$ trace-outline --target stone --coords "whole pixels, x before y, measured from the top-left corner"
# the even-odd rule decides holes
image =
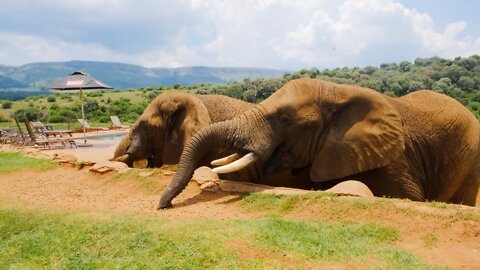
[[[218,174],[212,171],[212,169],[208,167],[204,166],[201,167],[195,170],[193,175],[192,180],[196,181],[199,185],[203,185],[201,184],[214,180],[218,180],[219,178]]]
[[[124,163],[120,162],[108,161],[104,161],[106,162],[101,162],[97,163],[90,168],[89,170],[93,172],[101,173],[102,174],[113,171],[120,171],[126,169],[128,166]]]
[[[353,196],[370,198],[374,197],[374,196],[370,189],[364,184],[358,181],[350,180],[348,180],[340,183],[329,189],[324,191],[327,192],[335,193],[339,195]]]
[[[151,176],[155,173],[152,171],[149,171],[145,172],[141,172],[137,174],[140,176],[146,178]]]
[[[210,182],[206,182],[201,185],[200,186],[200,187],[202,190],[214,192],[219,190],[219,185],[218,187],[217,183],[209,181]]]
[[[133,168],[142,169],[146,168],[148,165],[148,161],[147,159],[143,159],[141,160],[137,160],[133,161]]]

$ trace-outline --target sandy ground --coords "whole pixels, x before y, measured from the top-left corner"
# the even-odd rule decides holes
[[[150,181],[157,187],[166,186],[172,179],[174,173],[166,171],[157,172],[153,175],[139,177],[140,170],[117,179],[113,174],[100,175],[89,171],[88,168],[80,169],[67,165],[62,165],[55,169],[43,172],[25,170],[5,175],[0,175],[0,203],[17,204],[26,207],[42,207],[67,211],[83,211],[129,213],[172,219],[199,219],[203,218],[219,220],[240,219],[259,219],[265,214],[256,212],[248,212],[240,205],[240,194],[202,191],[196,183],[190,183],[184,192],[174,200],[174,208],[160,211],[155,210],[160,194],[159,190],[152,190],[141,184]],[[480,269],[480,223],[478,218],[480,208],[459,206],[433,207],[423,203],[394,200],[386,208],[373,203],[371,207],[353,207],[349,204],[343,208],[340,204],[331,202],[326,198],[325,203],[298,207],[289,213],[286,217],[304,220],[377,223],[394,227],[400,232],[401,238],[396,244],[432,263],[445,265],[454,269]],[[73,154],[80,160],[104,160],[110,158],[119,140],[107,141],[92,139],[88,141],[95,146],[86,148],[45,150],[40,152],[50,155],[58,152]],[[342,197],[337,200],[359,200],[351,197]],[[433,234],[434,240],[432,244],[428,244],[428,240]],[[477,218],[462,218],[471,215]]]

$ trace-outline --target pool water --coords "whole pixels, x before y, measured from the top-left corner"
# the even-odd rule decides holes
[[[100,140],[119,141],[123,139],[123,138],[127,133],[125,132],[123,133],[109,134],[93,136],[89,136],[88,135],[87,140]]]

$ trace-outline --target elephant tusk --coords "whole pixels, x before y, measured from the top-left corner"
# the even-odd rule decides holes
[[[114,161],[122,162],[126,162],[129,158],[129,155],[127,154],[125,154],[121,156],[114,159]]]
[[[234,172],[242,169],[246,167],[257,160],[258,159],[255,155],[254,153],[249,153],[247,154],[241,158],[229,164],[219,167],[212,169],[213,172],[220,174],[222,174]]]
[[[233,161],[237,160],[241,157],[239,154],[235,153],[235,154],[230,155],[226,157],[212,161],[211,164],[213,166],[221,166],[226,165],[233,162]]]

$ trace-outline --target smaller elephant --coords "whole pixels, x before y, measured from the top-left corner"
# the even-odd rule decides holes
[[[197,131],[210,124],[230,119],[255,106],[256,105],[221,95],[201,95],[178,92],[166,92],[157,96],[146,108],[131,130],[117,146],[112,160],[123,162],[130,167],[160,167],[165,164],[174,164],[178,162],[184,146]]]
[[[185,187],[199,163],[211,151],[217,149],[230,149],[230,158],[212,161],[212,165],[223,165],[213,170],[218,173],[228,173],[260,163],[265,174],[288,170],[295,172],[307,172],[308,180],[320,186],[347,180],[357,180],[367,185],[374,195],[409,199],[418,201],[433,200],[474,206],[480,183],[480,125],[474,115],[458,102],[450,97],[427,90],[418,91],[399,98],[392,98],[370,89],[349,85],[342,85],[315,79],[297,79],[289,82],[257,106],[230,120],[208,126],[198,132],[185,147],[177,167],[175,177],[162,194],[158,208],[167,208],[172,206],[171,202]]]

